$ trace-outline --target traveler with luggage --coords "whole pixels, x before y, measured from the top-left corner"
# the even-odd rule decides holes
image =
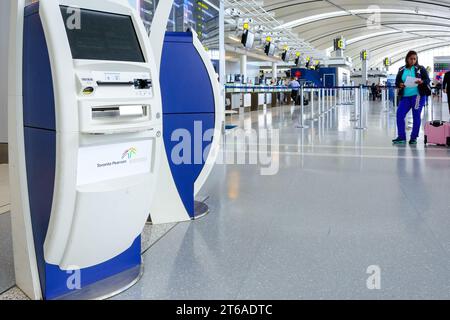
[[[450,71],[445,74],[443,82],[443,90],[446,95],[447,93],[449,112],[450,114]]]
[[[425,131],[425,144],[432,144],[442,146],[446,145],[450,147],[450,122],[439,120],[432,119],[432,121],[426,123],[424,131]],[[447,72],[444,78],[443,84],[444,92],[450,100],[450,72]],[[450,102],[449,104],[449,113],[450,111]]]
[[[396,79],[396,86],[399,90],[399,104],[397,112],[397,119],[398,137],[392,141],[395,144],[406,144],[406,132],[405,119],[407,114],[412,110],[414,123],[409,144],[413,145],[417,144],[417,140],[421,127],[421,116],[422,110],[426,103],[427,99],[431,94],[430,84],[431,82],[429,75],[425,67],[418,64],[418,54],[414,51],[410,51],[405,58],[406,65],[400,68]]]

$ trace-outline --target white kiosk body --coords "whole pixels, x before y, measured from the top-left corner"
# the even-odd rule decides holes
[[[205,206],[196,202],[195,198],[211,173],[220,151],[220,144],[224,126],[225,109],[220,89],[220,85],[211,60],[197,36],[195,32],[166,32],[168,21],[173,6],[174,0],[159,1],[151,27],[150,40],[159,72],[162,100],[164,148],[162,159],[158,169],[161,179],[150,212],[152,223],[157,224],[192,220],[198,217],[197,207],[204,210]],[[177,151],[180,145],[191,146],[188,158],[181,163],[177,162],[175,158],[185,158],[182,151]],[[191,141],[187,143],[183,137],[191,137]]]
[[[17,284],[31,298],[53,299],[80,294],[85,288],[120,274],[128,274],[134,281],[139,275],[141,264],[141,234],[149,214],[156,183],[162,147],[162,114],[158,72],[142,21],[125,0],[42,0],[24,8],[16,8],[18,19],[13,25],[12,42],[17,35],[23,34],[23,40],[19,37],[10,54],[12,68],[15,72],[10,79],[11,85],[9,100],[10,163],[14,246]],[[123,286],[127,284],[122,280],[115,283]],[[100,288],[99,295],[109,294]],[[109,288],[104,290],[114,291],[119,288]]]

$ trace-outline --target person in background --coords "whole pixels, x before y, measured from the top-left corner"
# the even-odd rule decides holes
[[[398,137],[392,141],[395,144],[406,144],[406,136],[405,119],[407,114],[412,110],[414,123],[409,143],[413,145],[417,144],[417,138],[418,138],[421,126],[421,114],[427,100],[426,88],[431,82],[429,75],[425,67],[418,64],[418,54],[414,51],[410,51],[405,58],[406,65],[399,69],[396,80],[396,86],[399,90],[399,106],[397,112],[397,119]],[[418,86],[410,86],[406,87],[405,83],[409,77],[417,79],[414,83]]]
[[[450,114],[450,71],[444,75],[443,85],[442,83],[443,92],[446,94],[447,94],[448,102],[449,112]]]
[[[382,98],[382,88],[381,90],[382,85],[380,81],[376,86],[377,96],[377,97],[381,102]]]
[[[300,86],[301,88],[300,84],[296,78],[292,78],[291,81],[288,86],[292,91],[291,92],[291,97],[295,104],[297,104],[297,99],[299,92]]]
[[[376,83],[372,83],[371,88],[372,97],[373,101],[376,101],[377,93],[377,88],[375,84]]]
[[[441,95],[441,91],[442,85],[439,81],[435,84],[435,97],[436,95],[438,99],[439,99]]]

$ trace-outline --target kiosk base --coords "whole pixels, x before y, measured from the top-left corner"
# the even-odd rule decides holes
[[[205,198],[203,201],[199,201],[195,200],[194,203],[194,216],[189,220],[184,221],[193,221],[198,220],[204,217],[210,213],[209,206],[205,203],[204,202],[209,198]],[[153,223],[151,219],[151,216],[149,216],[147,221],[146,224],[149,225],[153,225]]]
[[[208,206],[206,203],[199,201],[194,201],[194,208],[195,212],[194,213],[194,218],[193,216],[192,220],[198,220],[204,217],[209,214],[210,211]]]
[[[75,293],[65,295],[56,299],[57,300],[105,300],[113,297],[127,290],[136,284],[141,278],[144,272],[144,265],[142,262],[140,265],[111,277],[95,283],[75,292]]]

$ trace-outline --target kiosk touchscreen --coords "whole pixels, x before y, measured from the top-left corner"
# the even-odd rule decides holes
[[[126,1],[112,0],[42,0],[23,8],[16,8],[19,17],[13,35],[23,34],[10,57],[17,57],[14,84],[10,92],[10,140],[13,230],[17,285],[29,296],[36,299],[89,298],[104,296],[130,285],[139,277],[141,266],[141,234],[147,219],[156,185],[157,170],[162,149],[162,114],[158,72],[142,21]]]

